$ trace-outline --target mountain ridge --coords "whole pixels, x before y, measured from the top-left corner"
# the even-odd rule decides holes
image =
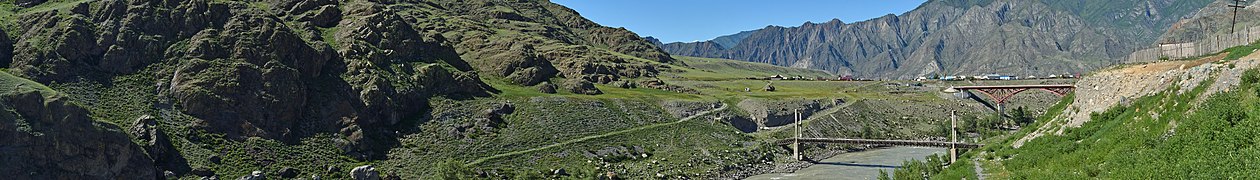
[[[672,54],[679,55],[733,59],[787,66],[826,70],[840,74],[893,79],[907,79],[922,76],[994,73],[1035,75],[1048,74],[1077,73],[1115,63],[1113,59],[1117,59],[1131,52],[1140,44],[1144,46],[1156,38],[1139,39],[1134,37],[1158,36],[1172,22],[1189,13],[1185,7],[1207,2],[1183,3],[1176,1],[1124,1],[1116,4],[1144,4],[1142,10],[1147,10],[1158,16],[1132,17],[1125,13],[1136,10],[1108,6],[1073,12],[1060,5],[1033,1],[996,0],[992,1],[930,1],[911,11],[898,15],[889,15],[847,24],[837,21],[822,23],[807,23],[797,27],[780,27],[772,26],[758,30],[733,47],[718,49],[702,42],[665,44],[663,48]],[[1133,26],[1096,27],[1093,23],[1102,22],[1095,16],[1082,16],[1095,11],[1100,12],[1095,14],[1114,14],[1117,19]]]

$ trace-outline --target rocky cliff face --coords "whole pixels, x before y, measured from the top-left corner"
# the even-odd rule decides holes
[[[336,133],[350,142],[345,147],[352,156],[370,159],[380,158],[409,127],[399,125],[424,121],[429,97],[459,99],[487,96],[498,91],[482,82],[482,78],[502,78],[519,85],[535,85],[558,77],[596,83],[610,83],[625,78],[655,76],[658,68],[648,62],[673,63],[673,59],[652,43],[624,29],[607,28],[585,19],[572,10],[544,1],[480,1],[306,0],[222,1],[106,0],[82,2],[54,1],[19,1],[15,10],[2,21],[9,36],[0,37],[0,61],[16,75],[51,85],[69,82],[95,82],[108,85],[116,76],[154,77],[152,91],[128,92],[158,97],[149,111],[170,109],[197,119],[196,128],[237,140],[253,137],[290,141],[322,133]],[[87,116],[77,115],[75,120],[88,121]]]
[[[6,87],[0,91],[0,135],[0,160],[5,166],[0,169],[0,174],[4,174],[6,179],[127,179],[141,177],[158,177],[158,171],[151,159],[141,147],[135,144],[115,125],[94,121],[90,118],[87,110],[70,101],[66,97],[39,84],[4,73],[0,71],[0,86]]]
[[[890,15],[850,24],[837,20],[821,23],[806,23],[798,27],[782,27],[772,26],[757,30],[742,38],[726,38],[722,40],[741,39],[737,45],[714,48],[712,44],[721,42],[673,43],[664,46],[669,52],[679,55],[724,58],[767,63],[784,66],[819,69],[870,78],[909,78],[932,75],[971,75],[984,73],[1025,74],[1033,75],[1040,74],[1081,72],[1112,63],[1111,59],[1119,58],[1133,51],[1135,46],[1148,44],[1171,23],[1203,6],[1207,1],[1136,1],[1090,2],[1079,5],[1070,5],[1064,1],[1021,1],[1007,0],[985,1],[942,1],[929,1],[916,9],[898,16]]]

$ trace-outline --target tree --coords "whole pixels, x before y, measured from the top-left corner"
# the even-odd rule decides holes
[[[880,180],[892,180],[892,179],[886,171],[881,169],[880,171],[879,169],[879,175],[877,179]]]
[[[941,121],[943,122],[937,124],[936,133],[940,136],[945,137],[949,137],[951,134],[951,125],[949,121]]]
[[[862,128],[862,137],[865,138],[875,138],[877,135],[875,131],[871,128],[871,125],[867,124],[869,125],[864,125]]]
[[[937,175],[943,171],[946,157],[939,154],[935,154],[925,157],[925,160],[910,160],[904,161],[901,168],[899,168],[893,172],[892,179],[902,179],[906,180],[921,179],[925,179],[931,176]],[[881,174],[880,179],[884,179],[887,174],[881,170]]]
[[[1021,126],[1030,124],[1034,122],[1035,120],[1032,113],[1028,112],[1028,111],[1025,107],[1021,106],[1017,108],[1011,113],[1012,119],[1016,124]]]

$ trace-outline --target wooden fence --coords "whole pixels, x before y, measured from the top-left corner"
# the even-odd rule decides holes
[[[1159,44],[1150,48],[1137,50],[1125,58],[1125,63],[1153,62],[1164,58],[1171,59],[1177,59],[1201,56],[1219,52],[1228,48],[1248,44],[1255,41],[1260,38],[1260,26],[1243,28],[1232,34],[1222,35],[1217,35],[1194,42],[1170,44]]]

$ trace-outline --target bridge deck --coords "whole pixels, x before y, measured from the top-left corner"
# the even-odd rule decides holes
[[[948,148],[952,147],[969,149],[981,147],[984,144],[978,144],[954,142],[928,141],[908,140],[886,140],[864,139],[831,138],[830,138],[799,138],[800,142],[805,143],[829,143],[852,144],[875,145],[906,146],[933,147],[941,147]],[[791,138],[778,141],[778,144],[791,144],[795,138]]]
[[[952,87],[955,89],[1011,89],[1034,88],[1074,88],[1074,85],[1068,84],[1060,84],[1058,85],[1000,85],[978,86],[964,86]]]

